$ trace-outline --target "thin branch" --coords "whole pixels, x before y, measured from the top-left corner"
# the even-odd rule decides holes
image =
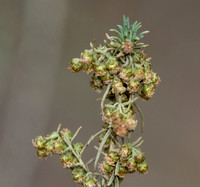
[[[130,143],[131,135],[130,131],[129,133],[128,131],[128,143]]]
[[[80,155],[82,155],[82,154],[86,148],[88,146],[89,146],[90,143],[99,135],[107,130],[108,129],[102,129],[102,130],[91,136],[90,138],[81,151]]]
[[[94,168],[95,170],[100,156],[100,154],[104,145],[106,141],[110,135],[112,131],[112,129],[109,129],[106,133],[99,147],[96,157],[94,165]]]
[[[57,132],[58,134],[61,128],[61,124],[59,124],[57,130]]]
[[[142,112],[142,111],[135,102],[133,104],[139,113],[141,120],[141,131],[143,134],[144,128],[144,116]]]
[[[142,138],[143,137],[140,137],[130,145],[134,146],[140,142]]]
[[[140,143],[135,146],[135,147],[139,147],[144,141],[143,139]]]
[[[106,155],[107,154],[102,151],[99,152],[104,155],[105,157]],[[98,150],[100,149],[96,146],[93,147],[97,150]]]
[[[105,112],[103,112],[104,104],[105,100],[108,93],[110,89],[112,83],[110,83],[107,87],[105,92],[102,98],[101,102],[101,106],[102,114]]]
[[[82,126],[80,126],[77,130],[76,132],[72,138],[71,142],[72,141],[73,141],[78,134],[79,132],[82,128]]]
[[[86,167],[87,166],[92,163],[92,162],[96,159],[92,158],[86,163]]]

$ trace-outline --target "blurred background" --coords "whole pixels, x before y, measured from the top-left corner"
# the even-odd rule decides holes
[[[96,38],[96,43],[102,43],[106,33],[111,28],[115,28],[117,24],[122,24],[122,15],[129,16],[132,22],[136,20],[141,21],[143,25],[141,30],[151,30],[142,41],[151,45],[148,49],[148,55],[152,57],[152,69],[160,75],[162,82],[157,89],[153,99],[147,102],[139,102],[145,116],[145,131],[143,135],[145,141],[141,148],[145,151],[150,168],[148,175],[130,175],[126,177],[122,186],[151,187],[200,187],[200,163],[199,158],[200,126],[199,121],[200,103],[199,99],[200,91],[199,74],[200,64],[199,60],[200,46],[200,26],[199,22],[200,14],[200,1],[196,0],[104,0],[98,1],[88,0],[0,0],[0,187],[32,187],[79,186],[72,181],[70,172],[62,168],[58,157],[51,157],[44,161],[38,159],[35,149],[32,147],[31,140],[39,134],[47,134],[56,129],[59,123],[68,128],[74,133],[79,126],[83,126],[77,141],[86,142],[91,135],[101,128],[100,103],[95,100],[103,94],[97,94],[89,85],[90,76],[83,73],[74,74],[67,70],[68,64],[72,58],[78,57],[83,50],[89,48],[89,42]],[[96,151],[91,147],[83,158],[87,160],[87,155],[95,155]],[[135,139],[140,135],[139,130],[133,139]]]

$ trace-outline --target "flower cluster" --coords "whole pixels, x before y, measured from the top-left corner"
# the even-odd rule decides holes
[[[123,137],[127,136],[128,132],[136,130],[137,122],[135,112],[131,106],[133,103],[133,98],[137,95],[146,100],[152,98],[156,88],[160,82],[160,79],[156,72],[152,72],[150,58],[149,59],[143,49],[143,48],[148,46],[143,43],[139,43],[138,40],[142,38],[147,31],[145,31],[137,35],[137,31],[142,24],[135,22],[131,27],[129,23],[129,19],[124,17],[124,27],[118,25],[120,32],[114,29],[110,30],[117,33],[119,37],[115,36],[110,37],[107,33],[107,36],[108,41],[105,41],[105,45],[95,48],[93,44],[91,44],[91,49],[86,50],[82,53],[80,58],[74,58],[71,62],[69,68],[72,72],[78,72],[82,70],[89,74],[93,72],[92,78],[90,85],[99,93],[106,85],[107,91],[104,100],[102,99],[103,103],[107,98],[109,103],[106,105],[102,104],[102,108],[103,120],[111,125],[117,135]]]
[[[53,131],[52,133],[46,136],[46,137],[42,135],[38,136],[33,140],[32,141],[33,146],[36,148],[37,148],[37,153],[39,158],[43,159],[50,155],[57,154],[61,156],[61,155],[65,153],[66,150],[68,150],[68,147],[63,140],[56,131]],[[61,132],[61,134],[65,136],[66,136],[70,141],[72,137],[71,131],[65,128]]]
[[[108,185],[113,181],[115,176],[121,179],[121,182],[126,174],[135,173],[133,172],[137,171],[142,174],[146,174],[148,170],[148,165],[145,161],[144,153],[137,147],[134,147],[130,144],[123,144],[120,149],[114,150],[109,151],[105,156],[103,162],[99,163],[99,169],[101,173],[107,176],[109,176]]]
[[[81,143],[77,143],[71,144],[72,136],[71,131],[66,128],[59,132],[55,131],[54,131],[50,134],[46,136],[46,137],[42,135],[37,137],[33,140],[32,141],[34,147],[37,148],[37,153],[38,157],[42,159],[46,158],[50,155],[55,155],[55,154],[59,155],[63,168],[68,168],[72,170],[72,177],[74,181],[80,184],[83,184],[84,187],[95,187],[96,185],[96,180],[81,164],[79,158],[77,155],[79,156],[83,148],[83,144]],[[65,139],[69,140],[70,146],[66,143],[64,139]]]
[[[105,45],[95,48],[93,44],[91,44],[91,49],[86,50],[82,53],[80,58],[74,58],[71,62],[69,68],[72,72],[78,72],[82,70],[88,74],[93,72],[92,80],[90,83],[95,90],[99,92],[102,90],[104,85],[107,85],[112,82],[112,90],[116,89],[119,94],[127,93],[125,94],[137,94],[141,97],[146,100],[150,99],[153,95],[156,87],[160,82],[160,79],[158,75],[152,71],[150,62],[151,58],[147,58],[147,56],[143,49],[143,48],[148,46],[142,43],[138,43],[138,40],[142,38],[147,31],[141,33],[137,36],[136,34],[138,29],[140,28],[141,24],[136,22],[130,28],[129,20],[125,18],[124,21],[124,28],[119,26],[122,33],[116,30],[112,29],[110,30],[118,33],[118,37],[111,37],[107,35],[108,41],[105,41]]]

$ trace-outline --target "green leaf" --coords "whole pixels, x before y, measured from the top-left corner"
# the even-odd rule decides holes
[[[127,16],[127,27],[129,31],[130,29],[129,16],[128,18]]]
[[[137,23],[137,21],[135,21],[132,26],[130,37],[131,42],[132,41],[134,33],[135,27]]]
[[[134,146],[141,141],[142,137],[140,137],[135,141],[130,145]]]
[[[123,20],[124,24],[124,37],[125,35],[127,39],[128,38],[130,30],[129,20],[128,16],[127,19],[124,15],[124,22]]]
[[[110,29],[110,31],[117,33],[119,36],[121,34],[118,30],[114,29]]]
[[[115,179],[115,187],[119,187],[119,180],[117,176]]]
[[[118,31],[119,30],[113,29],[111,29],[109,30],[118,34],[120,38],[123,38],[123,34]]]
[[[141,26],[141,25],[140,21],[139,23],[136,22],[138,21],[134,22],[133,26],[132,27],[132,40],[135,39],[136,35],[136,34],[138,30]]]
[[[97,164],[101,153],[103,147],[106,141],[110,135],[112,131],[110,128],[106,133],[99,147],[96,157],[94,165],[94,169],[96,169]]]
[[[145,34],[149,33],[149,31],[144,31],[140,33],[136,38],[138,40],[144,37],[144,33]]]
[[[121,36],[120,36],[123,41],[124,41],[124,30],[122,26],[121,25],[117,25],[118,29],[119,28],[121,32]]]
[[[112,184],[115,177],[115,172],[114,170],[108,182],[107,186],[110,186]]]
[[[115,175],[117,175],[119,170],[119,160],[116,165],[115,171]]]
[[[102,178],[102,182],[101,183],[103,187],[105,183],[105,180],[106,179]]]
[[[124,14],[123,18],[123,22],[124,26],[125,27],[127,23],[126,20],[126,16]]]

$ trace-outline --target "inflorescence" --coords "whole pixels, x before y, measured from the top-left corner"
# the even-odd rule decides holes
[[[72,143],[79,132],[80,127],[73,137],[71,133],[67,128],[60,131],[60,125],[57,131],[55,131],[46,137],[40,135],[33,140],[33,144],[37,149],[37,153],[40,158],[46,158],[47,156],[56,154],[59,155],[61,162],[64,168],[70,168],[72,171],[73,180],[81,184],[85,187],[118,186],[123,179],[125,174],[129,174],[137,171],[142,174],[148,173],[148,166],[145,160],[144,154],[139,147],[143,141],[139,138],[135,141],[131,143],[131,132],[134,132],[137,126],[136,112],[138,112],[141,118],[141,122],[142,132],[144,124],[142,111],[136,104],[139,95],[144,101],[152,98],[156,88],[160,82],[160,78],[151,68],[151,58],[148,58],[144,48],[149,46],[139,42],[148,31],[137,34],[138,29],[141,27],[141,23],[135,21],[131,26],[128,19],[124,15],[123,26],[117,25],[120,30],[111,29],[110,31],[115,32],[117,36],[110,36],[106,34],[107,40],[104,40],[104,44],[96,48],[94,42],[90,43],[91,49],[88,49],[81,53],[81,57],[72,59],[68,69],[72,72],[79,72],[82,70],[88,74],[93,74],[90,83],[91,87],[99,93],[106,87],[103,95],[101,101],[102,119],[104,122],[103,128],[89,139],[85,146],[81,143]],[[81,156],[85,149],[95,137],[99,137],[99,147],[94,147],[98,150],[96,158],[90,159],[86,165],[82,160]],[[94,168],[98,167],[99,172],[90,172],[88,165],[94,161]],[[104,155],[102,162],[99,162],[100,155]],[[125,137],[127,141],[125,144]]]

